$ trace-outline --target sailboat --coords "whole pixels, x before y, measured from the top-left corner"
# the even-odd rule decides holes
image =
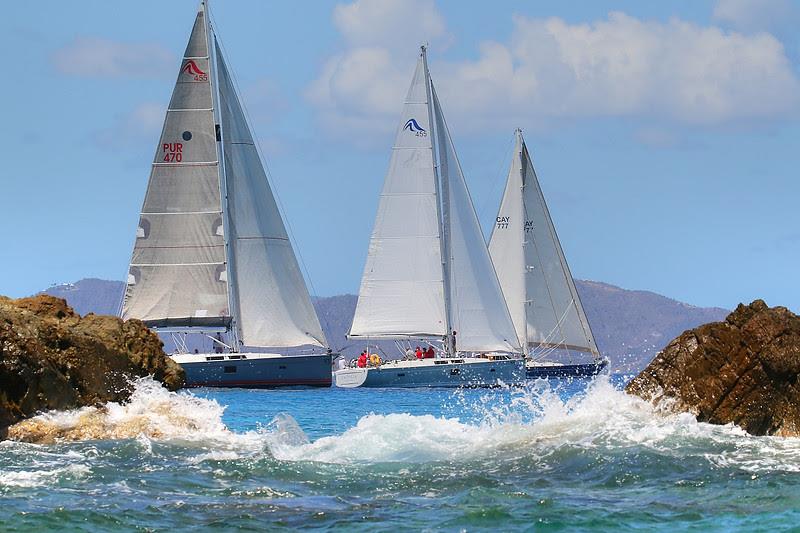
[[[521,350],[456,154],[427,65],[426,48],[422,47],[397,131],[388,170],[382,190],[349,338],[364,342],[367,349],[371,340],[394,339],[401,351],[407,350],[406,358],[387,362],[378,360],[377,354],[361,367],[352,364],[334,372],[335,385],[343,387],[491,386],[520,383],[525,379]],[[415,358],[412,343],[430,346],[430,358]]]
[[[160,334],[170,334],[180,349],[171,357],[186,370],[187,386],[251,387],[300,386],[331,386],[331,354],[311,300],[219,43],[209,21],[207,3],[202,1],[184,54],[155,155],[140,216],[121,314],[124,319],[137,318]],[[197,334],[206,343],[213,342],[211,353],[201,353],[186,342],[188,334]],[[290,355],[288,349],[301,346],[322,352]],[[286,349],[285,353],[269,353],[269,349]]]
[[[595,375],[608,365],[608,359],[600,355],[552,221],[520,129],[515,132],[515,148],[503,197],[490,239],[489,250],[515,327],[518,343],[527,348],[526,373],[529,378],[579,376]],[[553,360],[558,357],[570,359],[574,354],[588,354],[592,360],[587,363],[560,362]]]

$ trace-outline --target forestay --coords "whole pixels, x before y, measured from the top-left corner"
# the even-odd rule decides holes
[[[579,298],[521,133],[517,130],[515,150],[504,194],[491,237],[489,249],[520,341],[526,341],[529,347],[560,348],[600,355]]]
[[[349,337],[445,336],[446,332],[443,277],[438,206],[429,120],[427,80],[423,58],[420,57],[406,99],[381,194],[355,313]]]
[[[222,209],[220,199],[219,172],[210,70],[208,34],[205,7],[201,4],[184,56],[169,106],[156,152],[142,209],[130,266],[123,309],[123,318],[139,318],[151,326],[226,326],[230,320],[226,275]]]
[[[241,340],[245,345],[279,347],[305,345],[326,346],[325,339],[277,205],[220,48],[216,45],[225,175],[225,187],[227,191],[228,236],[231,253],[231,281],[232,298]]]

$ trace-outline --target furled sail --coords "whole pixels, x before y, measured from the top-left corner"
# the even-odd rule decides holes
[[[439,157],[439,171],[443,189],[446,189],[448,235],[449,265],[448,273],[450,294],[449,307],[451,328],[457,332],[457,349],[463,351],[503,351],[521,353],[523,345],[518,342],[515,330],[496,274],[483,235],[444,117],[438,98],[432,83],[433,107]]]
[[[325,338],[305,283],[234,86],[220,49],[216,45],[216,55],[219,90],[225,184],[227,195],[227,232],[231,257],[230,280],[234,310],[240,339],[245,345],[277,347],[308,345],[326,346]]]
[[[433,158],[426,69],[421,56],[406,98],[378,208],[355,313],[349,336],[362,337],[444,336],[447,332],[438,201]]]
[[[153,326],[226,326],[230,321],[224,239],[223,217],[220,196],[218,160],[210,70],[208,30],[205,5],[201,3],[184,56],[169,106],[156,152],[142,209],[130,266],[123,309],[123,318],[138,318]]]
[[[525,340],[530,348],[558,348],[600,355],[579,298],[522,135],[519,129],[516,134],[516,146],[503,198],[492,233],[489,248],[519,339]]]

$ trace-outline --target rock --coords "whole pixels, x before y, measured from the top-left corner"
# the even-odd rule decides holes
[[[675,339],[626,387],[627,391],[668,409],[693,413],[699,421],[717,424],[733,423],[754,435],[800,436],[800,384],[797,377],[800,372],[800,318],[784,307],[769,308],[763,300],[757,300],[746,306],[741,304],[722,322],[709,323],[685,332]]]
[[[164,354],[161,340],[139,320],[122,321],[118,317],[90,315],[81,318],[62,299],[45,295],[14,300],[0,296],[0,439],[5,438],[8,426],[20,420],[45,410],[73,408],[127,400],[132,391],[131,378],[151,375],[172,391],[183,386],[185,377],[183,369]]]

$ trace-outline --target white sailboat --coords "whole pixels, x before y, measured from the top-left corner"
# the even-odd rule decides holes
[[[520,346],[488,252],[427,66],[426,49],[422,48],[398,128],[378,208],[349,338],[364,341],[368,347],[370,340],[395,339],[399,344],[424,341],[437,344],[440,357],[418,359],[413,357],[360,368],[351,366],[334,372],[335,384],[344,387],[369,386],[413,387],[418,386],[493,386],[503,383],[518,383],[524,380],[524,371]]]
[[[526,370],[529,377],[595,375],[608,364],[608,360],[600,355],[570,272],[521,132],[516,130],[516,143],[503,197],[490,239],[489,249],[513,322],[519,344],[528,348]],[[569,358],[576,353],[591,356],[591,363],[558,362],[553,360],[556,356]]]
[[[164,121],[141,213],[127,281],[122,317],[139,319],[160,333],[170,333],[185,350],[172,356],[186,371],[188,386],[263,387],[292,385],[331,386],[331,356],[232,80],[209,20],[206,1],[201,1]],[[182,336],[188,333],[200,333],[217,344],[214,353],[188,353]],[[323,348],[319,354],[287,355],[265,352],[264,348],[285,348],[301,346]]]

